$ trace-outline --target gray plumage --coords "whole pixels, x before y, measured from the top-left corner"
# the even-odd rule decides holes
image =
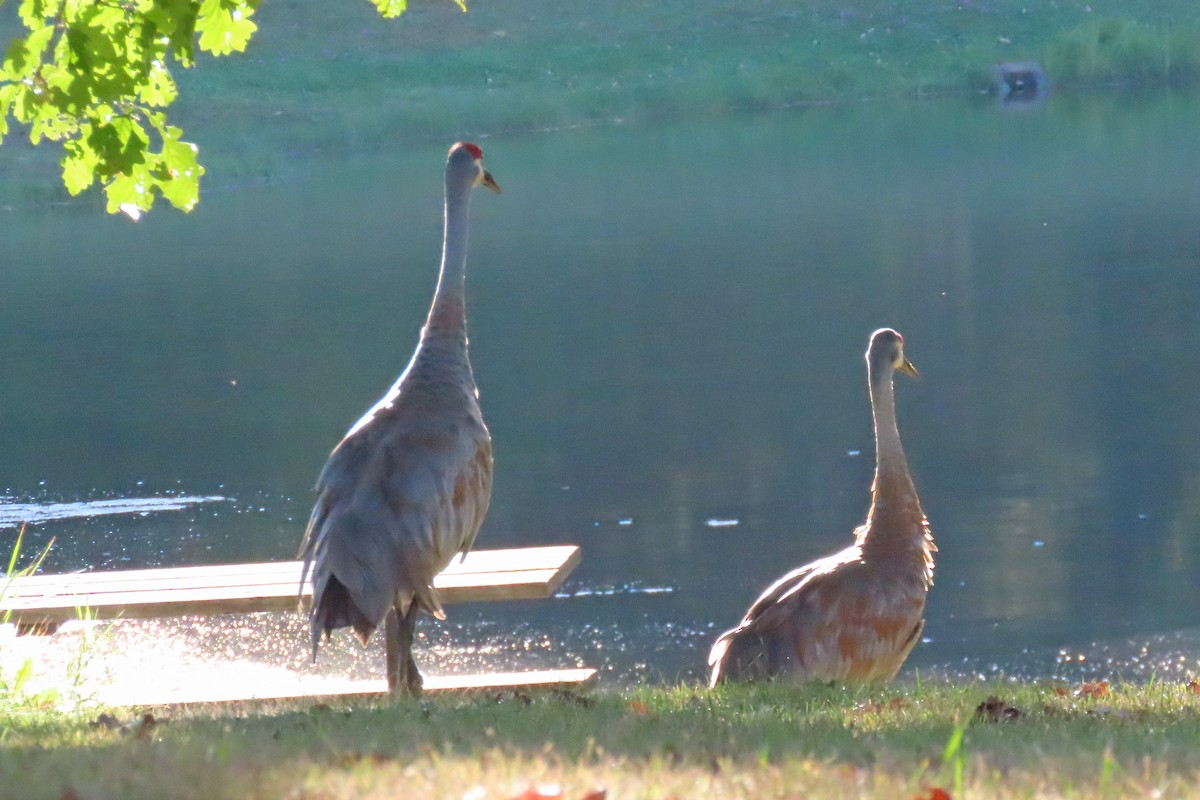
[[[482,417],[468,353],[464,291],[469,195],[478,184],[499,192],[499,187],[482,165],[482,152],[474,144],[458,143],[451,148],[446,164],[444,245],[437,290],[411,362],[389,392],[353,426],[330,455],[317,480],[318,494],[301,547],[302,583],[311,576],[313,592],[310,620],[314,661],[322,637],[341,627],[352,627],[364,644],[385,619],[389,689],[418,694],[422,682],[411,652],[416,615],[422,610],[442,619],[445,611],[431,582],[456,555],[471,549],[490,502],[493,464],[491,439]]]

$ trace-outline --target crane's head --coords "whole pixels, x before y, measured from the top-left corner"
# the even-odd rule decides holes
[[[905,357],[903,349],[904,339],[897,331],[889,328],[882,328],[875,331],[871,336],[866,356],[868,364],[874,374],[879,374],[877,370],[885,366],[915,378],[919,377],[919,373],[911,362]]]
[[[484,186],[500,194],[501,189],[492,176],[482,165],[483,155],[481,148],[473,143],[465,142],[457,142],[451,148],[448,155],[447,171],[461,169],[467,171],[470,177],[470,186]]]

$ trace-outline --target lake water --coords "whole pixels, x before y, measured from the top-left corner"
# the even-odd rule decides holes
[[[912,470],[941,549],[924,637],[905,669],[967,674],[1168,676],[1200,670],[1200,160],[1200,100],[1185,95],[1056,97],[1033,113],[1008,112],[986,102],[877,103],[639,127],[618,126],[486,139],[487,163],[506,193],[475,197],[468,284],[473,360],[496,450],[495,495],[479,546],[575,542],[584,562],[553,601],[451,607],[448,623],[425,622],[421,661],[430,672],[495,666],[596,666],[617,679],[699,677],[713,636],[736,621],[761,588],[787,569],[845,545],[866,512],[873,454],[862,355],[870,331],[885,324],[901,330],[922,380],[897,379],[898,415]],[[241,183],[214,171],[192,216],[159,210],[138,224],[104,215],[95,202],[4,211],[0,343],[0,553],[11,546],[19,519],[33,519],[30,549],[56,536],[48,571],[293,558],[310,507],[314,479],[331,447],[406,365],[436,280],[444,144],[398,144],[399,153],[298,155],[276,173]],[[218,657],[279,660],[305,671],[303,625],[296,618],[156,623],[148,635],[189,637]],[[316,669],[379,674],[382,660],[342,638]]]

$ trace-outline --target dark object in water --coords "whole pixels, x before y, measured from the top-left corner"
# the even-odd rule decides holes
[[[1049,80],[1043,68],[1038,62],[1031,61],[998,63],[993,68],[994,87],[1002,105],[1007,106],[1025,106],[1043,103],[1048,97],[1050,90]]]

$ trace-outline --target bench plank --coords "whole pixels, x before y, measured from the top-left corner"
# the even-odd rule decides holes
[[[88,609],[91,619],[136,618],[294,610],[299,597],[311,597],[311,587],[307,582],[300,592],[301,561],[257,563],[39,575],[12,579],[0,600],[0,617],[11,612],[11,621],[28,628],[75,619],[82,607]],[[471,551],[464,560],[455,559],[434,581],[444,603],[513,599],[533,599],[551,596],[580,561],[579,547],[570,545]]]

